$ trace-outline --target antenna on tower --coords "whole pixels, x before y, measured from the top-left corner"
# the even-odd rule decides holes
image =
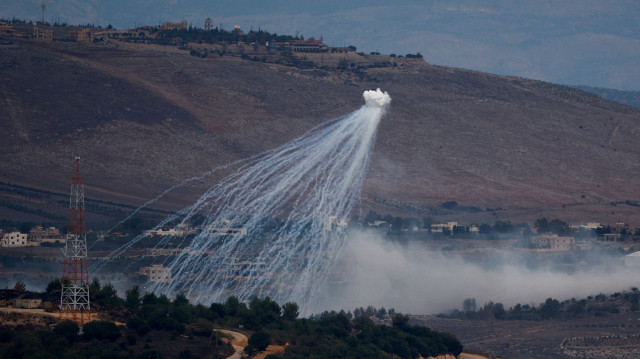
[[[42,0],[41,11],[42,9],[42,23],[44,26],[45,22],[45,13],[46,7],[45,0]]]
[[[67,239],[63,253],[64,257],[63,266],[63,274],[61,280],[62,285],[59,320],[71,320],[75,322],[82,328],[85,322],[90,321],[89,283],[86,236],[86,225],[83,181],[80,175],[80,157],[76,157],[76,166],[71,186],[68,219]]]

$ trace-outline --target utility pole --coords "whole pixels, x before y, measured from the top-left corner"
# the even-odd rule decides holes
[[[71,320],[77,323],[81,329],[85,323],[90,321],[89,282],[86,236],[86,225],[83,181],[79,171],[79,164],[80,158],[76,156],[76,169],[75,174],[72,178],[67,236],[64,250],[63,273],[61,280],[62,286],[59,320]]]

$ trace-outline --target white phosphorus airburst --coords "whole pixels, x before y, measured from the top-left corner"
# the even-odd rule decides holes
[[[181,292],[193,300],[205,303],[221,301],[232,294],[244,302],[254,296],[268,296],[281,303],[292,301],[299,304],[302,313],[308,313],[318,298],[345,240],[345,227],[342,225],[359,199],[378,125],[390,102],[389,94],[378,90],[364,92],[365,105],[349,115],[328,121],[314,128],[300,138],[242,162],[237,170],[212,187],[196,202],[159,224],[156,228],[171,225],[194,225],[198,232],[192,240],[185,240],[185,244],[178,254],[163,264],[171,269],[173,280],[167,283],[154,283],[150,289],[159,294],[174,295]],[[117,255],[145,236],[141,235],[111,255]],[[157,246],[164,247],[169,239],[164,237]]]

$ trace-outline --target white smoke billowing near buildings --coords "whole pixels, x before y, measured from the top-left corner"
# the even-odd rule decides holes
[[[334,285],[327,291],[332,294],[324,298],[321,306],[316,311],[340,308],[351,309],[362,306],[393,307],[402,312],[418,314],[432,314],[460,308],[465,298],[476,298],[479,305],[490,301],[503,303],[507,307],[517,304],[539,304],[549,297],[557,299],[583,298],[590,295],[620,291],[640,284],[640,278],[635,270],[624,267],[620,261],[606,266],[600,265],[572,271],[559,270],[556,266],[526,266],[521,257],[514,254],[489,256],[482,261],[469,261],[460,255],[428,249],[424,242],[411,242],[403,244],[383,239],[374,232],[352,232],[336,268],[344,280]],[[610,256],[602,261],[616,260]]]

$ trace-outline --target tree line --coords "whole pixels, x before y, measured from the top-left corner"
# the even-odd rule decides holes
[[[78,325],[69,321],[60,322],[52,329],[41,329],[35,337],[20,330],[5,327],[0,330],[0,357],[13,358],[43,358],[56,357],[79,358],[161,358],[168,355],[161,350],[167,339],[175,342],[205,339],[219,347],[219,358],[229,354],[215,328],[237,328],[249,334],[249,344],[245,351],[250,354],[263,350],[270,344],[287,345],[284,353],[268,356],[273,358],[420,358],[450,353],[457,356],[462,350],[462,344],[452,335],[408,324],[408,317],[390,309],[356,308],[353,315],[343,312],[325,312],[309,318],[299,318],[299,306],[291,301],[281,305],[268,297],[261,298],[255,297],[246,303],[233,296],[222,302],[208,305],[191,303],[183,294],[170,299],[166,296],[142,292],[139,287],[130,288],[121,299],[111,284],[102,285],[96,278],[91,284],[90,290],[93,309],[108,313],[108,319],[90,322],[84,325],[82,335],[78,334]],[[367,315],[392,317],[390,325],[378,325]],[[47,292],[54,293],[60,290],[60,280],[54,280],[47,287]],[[180,352],[181,359],[198,357],[196,352],[186,349]],[[28,348],[21,345],[30,340]],[[118,327],[115,322],[126,323]]]
[[[466,298],[463,302],[463,310],[454,310],[449,313],[438,314],[439,317],[446,318],[472,320],[533,320],[568,319],[598,317],[610,314],[629,312],[635,312],[640,310],[640,292],[635,287],[628,291],[615,293],[611,295],[601,294],[578,300],[574,298],[562,301],[552,298],[548,298],[538,306],[519,303],[512,307],[506,309],[503,304],[490,301],[477,309],[475,298]]]

